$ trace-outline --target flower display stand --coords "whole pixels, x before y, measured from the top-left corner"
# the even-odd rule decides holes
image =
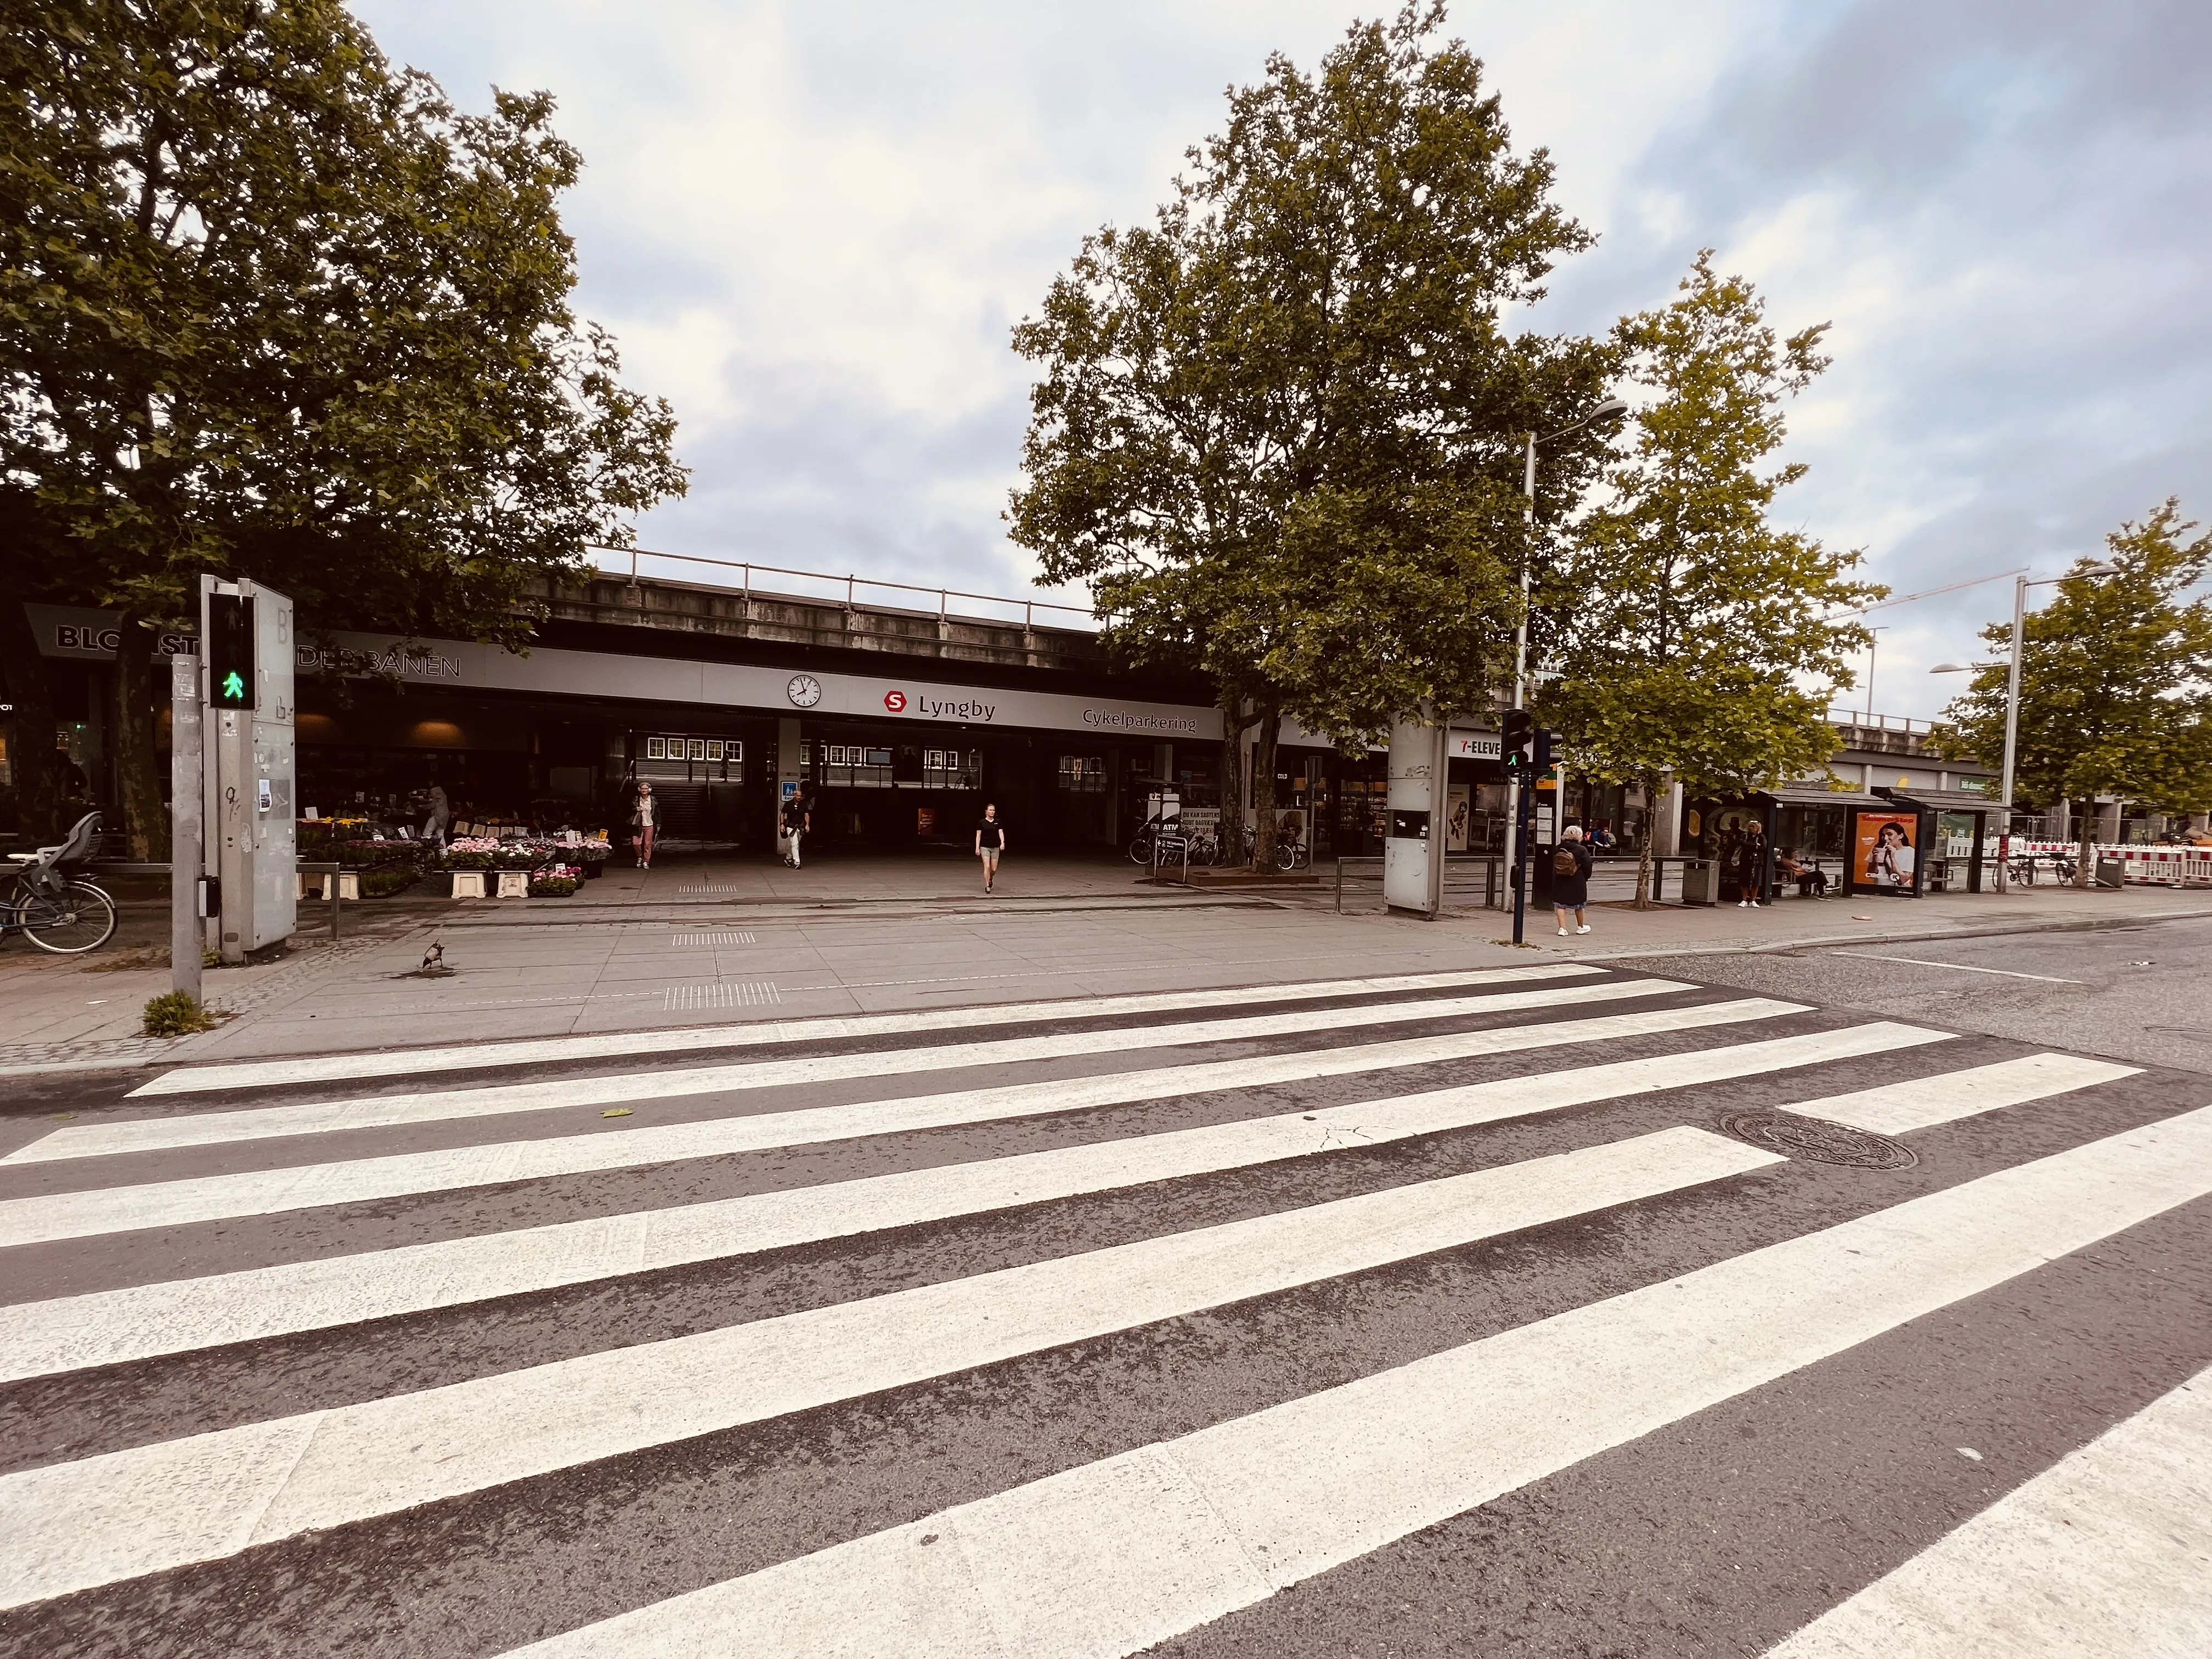
[[[497,884],[495,896],[500,898],[525,897],[528,896],[529,870],[510,870],[494,871]]]
[[[450,884],[450,896],[454,899],[485,897],[485,872],[479,870],[456,870],[447,872]]]

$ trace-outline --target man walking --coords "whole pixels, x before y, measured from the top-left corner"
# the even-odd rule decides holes
[[[1589,878],[1595,860],[1578,826],[1570,825],[1562,832],[1561,840],[1550,856],[1550,889],[1559,936],[1569,935],[1569,913],[1572,911],[1575,933],[1587,935],[1591,930],[1585,919]]]
[[[995,875],[1006,842],[1004,825],[997,819],[995,804],[987,804],[975,832],[975,850],[981,863],[985,893],[993,892]]]
[[[811,808],[803,791],[794,793],[786,803],[783,813],[783,827],[787,842],[787,849],[784,860],[790,868],[801,868],[801,836],[811,829]]]

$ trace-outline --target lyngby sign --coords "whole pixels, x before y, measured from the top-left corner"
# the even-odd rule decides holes
[[[1103,701],[1058,693],[939,685],[825,672],[795,677],[787,669],[539,648],[520,657],[493,646],[445,640],[428,645],[383,635],[340,634],[331,650],[301,647],[296,661],[301,673],[425,680],[465,687],[744,708],[788,716],[837,714],[876,720],[988,726],[1218,740],[1219,712],[1212,708]],[[792,696],[795,678],[819,690],[804,706]]]

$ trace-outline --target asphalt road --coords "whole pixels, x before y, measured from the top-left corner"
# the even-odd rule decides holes
[[[90,1656],[896,1655],[930,1659],[1419,1655],[2125,1656],[2212,1652],[2212,1126],[2202,1073],[2081,1057],[2049,1038],[1957,1033],[1963,1004],[1866,1012],[1800,995],[1805,976],[1922,970],[1837,957],[1694,959],[1694,977],[1560,962],[1378,979],[564,1037],[58,1079],[0,1104],[0,1652]],[[2071,962],[1979,942],[2019,973]],[[1720,971],[1798,975],[1745,992]]]
[[[2028,932],[1969,939],[1753,953],[1638,957],[1625,966],[1928,1022],[1952,1029],[2003,1036],[2170,1067],[2212,1073],[2212,918],[2077,931]]]

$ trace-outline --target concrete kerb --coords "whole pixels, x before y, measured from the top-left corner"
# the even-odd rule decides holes
[[[1775,953],[1844,945],[1910,943],[2004,936],[2015,933],[2093,932],[2155,926],[2165,922],[2212,918],[2212,908],[2156,915],[2093,918],[2062,921],[2022,920],[2008,924],[1875,933],[1841,933],[1750,944],[1632,947],[1613,951],[1566,953],[1571,959],[1586,961]]]

